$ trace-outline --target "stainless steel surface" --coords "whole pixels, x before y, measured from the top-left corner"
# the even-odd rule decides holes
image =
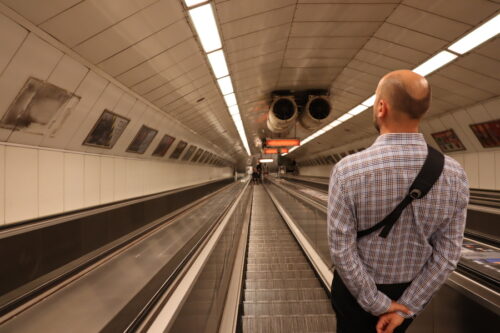
[[[327,123],[333,120],[328,117],[331,113],[331,105],[329,101],[328,96],[310,96],[308,101],[299,117],[299,121],[304,128],[311,130],[319,128]]]
[[[126,317],[122,311],[127,306],[134,305],[144,288],[154,279],[156,274],[162,271],[185,246],[188,241],[208,227],[224,209],[241,187],[234,186],[226,191],[220,193],[209,202],[207,202],[160,229],[141,242],[137,242],[122,252],[109,259],[106,263],[96,268],[77,280],[47,297],[12,319],[0,326],[0,332],[87,332],[98,332],[102,330],[117,331],[111,327],[126,327],[130,322],[117,322],[110,326],[111,322]]]
[[[256,185],[254,194],[247,261],[242,323],[244,332],[335,332],[335,317],[327,295],[292,235],[261,185]]]
[[[251,187],[248,187],[232,213],[225,217],[229,219],[220,237],[201,272],[193,286],[190,290],[186,300],[180,309],[173,323],[168,330],[170,332],[216,332],[218,329],[226,301],[226,296],[228,289],[235,260],[238,245],[244,221],[250,219],[250,211]]]
[[[268,115],[267,126],[270,131],[274,133],[285,133],[289,131],[294,125],[298,116],[298,108],[293,96],[281,96],[275,98],[272,103],[269,109]]]
[[[298,191],[294,192],[287,189],[283,186],[281,186],[282,182],[273,179],[272,182],[268,188],[286,210],[290,217],[294,220],[296,224],[302,231],[319,254],[328,267],[332,265],[330,256],[326,231],[327,227],[326,222],[326,204],[320,204],[321,201],[315,201],[308,199]]]

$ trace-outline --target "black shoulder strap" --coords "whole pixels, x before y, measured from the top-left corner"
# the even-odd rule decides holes
[[[440,176],[444,167],[444,155],[435,149],[428,145],[428,155],[420,171],[411,186],[407,195],[390,214],[381,221],[370,228],[358,232],[357,237],[358,239],[372,233],[381,228],[383,228],[379,235],[381,237],[386,238],[403,211],[413,200],[423,198],[428,193]]]

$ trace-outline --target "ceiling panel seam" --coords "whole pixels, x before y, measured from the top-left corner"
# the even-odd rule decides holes
[[[98,32],[97,32],[85,39],[74,45],[72,48],[75,48],[95,37],[107,30],[119,24],[135,15],[140,12],[145,10],[163,0],[159,0],[154,2],[153,2],[149,5],[140,9],[132,14],[122,19],[103,29]],[[171,24],[178,22],[176,21]],[[163,27],[161,30],[166,27]]]
[[[102,59],[98,62],[95,64],[99,65],[106,61],[123,52],[133,47],[147,39],[164,30],[169,28],[174,25],[185,20],[182,18],[170,24],[161,28],[161,29],[155,31],[141,39],[126,47],[111,55],[107,57]],[[147,59],[148,60],[184,42],[192,38],[192,36],[188,38],[187,38],[167,49],[165,49],[158,53]],[[123,73],[123,72],[120,73],[116,75],[117,76]],[[77,46],[72,47],[77,49]]]
[[[61,11],[53,15],[48,18],[37,24],[37,26],[43,25],[45,22],[49,21],[59,15],[79,5],[88,0],[82,0]]]

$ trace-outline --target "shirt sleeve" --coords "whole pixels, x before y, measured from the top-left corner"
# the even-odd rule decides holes
[[[430,242],[433,247],[433,251],[427,262],[408,288],[405,291],[398,301],[398,303],[405,305],[414,313],[419,313],[430,300],[432,296],[441,286],[446,280],[451,272],[454,271],[460,258],[464,231],[469,193],[468,185],[465,173],[463,173],[456,191],[456,204],[450,217],[431,237]]]
[[[327,218],[328,238],[331,257],[336,270],[339,274],[352,295],[356,298],[360,306],[366,311],[376,316],[383,314],[388,310],[391,304],[391,300],[384,294],[378,291],[373,277],[369,275],[358,254],[356,242],[357,226],[354,213],[354,205],[345,193],[339,172],[336,166],[332,171],[330,179]]]

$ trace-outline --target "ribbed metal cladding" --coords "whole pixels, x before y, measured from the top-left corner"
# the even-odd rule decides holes
[[[261,185],[256,185],[254,191],[247,260],[243,313],[243,332],[335,332],[335,316],[327,295],[288,228]]]

